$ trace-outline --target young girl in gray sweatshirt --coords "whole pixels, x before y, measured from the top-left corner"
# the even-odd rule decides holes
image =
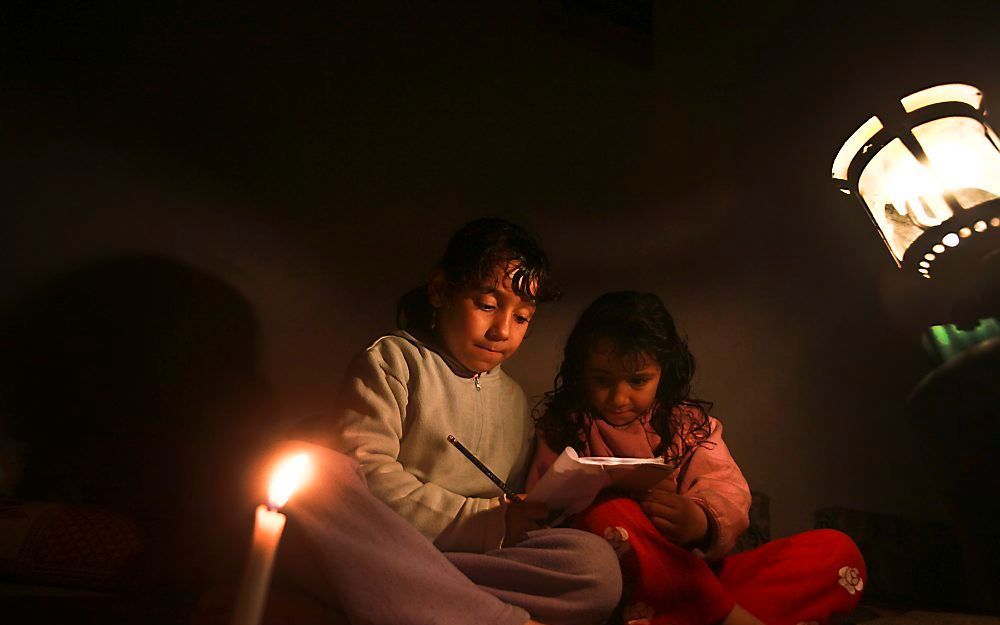
[[[395,524],[384,549],[375,542],[387,523],[379,520],[354,530],[355,537],[336,536],[336,541],[366,543],[357,556],[376,570],[392,571],[391,575],[356,580],[370,596],[373,584],[384,590],[384,600],[364,609],[380,611],[378,618],[364,618],[371,623],[504,623],[596,624],[604,622],[620,598],[621,581],[615,554],[605,540],[577,530],[545,527],[548,512],[540,503],[512,502],[482,472],[447,441],[452,434],[513,489],[521,492],[532,455],[534,428],[525,396],[519,385],[502,370],[501,363],[517,351],[539,304],[554,297],[547,258],[534,239],[518,226],[500,219],[481,219],[469,223],[455,234],[427,284],[403,296],[397,310],[400,330],[377,339],[351,363],[338,395],[338,407],[323,434],[324,443],[354,461],[372,494],[408,523]],[[444,607],[471,581],[483,598],[479,612]],[[430,602],[443,608],[415,619],[405,608]],[[355,609],[349,596],[340,596],[345,613]],[[328,513],[343,516],[351,512],[329,508]],[[497,611],[496,600],[511,609]],[[399,571],[401,566],[415,573],[409,576]],[[351,595],[349,587],[338,594]]]

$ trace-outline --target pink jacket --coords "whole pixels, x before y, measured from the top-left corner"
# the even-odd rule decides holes
[[[719,559],[731,551],[740,535],[747,529],[749,522],[748,516],[751,497],[748,484],[722,438],[722,423],[709,416],[710,434],[704,442],[685,457],[674,475],[676,492],[692,499],[705,510],[709,521],[709,545],[702,555],[709,560]],[[587,420],[588,430],[581,438],[584,443],[583,456],[653,457],[653,450],[661,440],[644,417],[623,428],[617,428],[602,420],[594,421]],[[527,481],[528,490],[545,473],[559,455],[544,442],[540,435],[536,434],[538,443]],[[690,423],[691,418],[698,416],[696,407],[677,408],[683,411],[684,423]],[[686,436],[683,430],[677,437]]]

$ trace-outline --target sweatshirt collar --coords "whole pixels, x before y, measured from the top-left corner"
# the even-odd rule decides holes
[[[404,330],[397,330],[392,334],[408,341],[413,344],[427,349],[439,355],[453,373],[459,377],[468,378],[474,378],[477,376],[491,376],[495,372],[499,372],[501,365],[499,364],[492,369],[483,372],[479,372],[468,369],[446,351],[442,346],[438,345],[433,336],[430,336],[425,333],[416,330],[412,333]]]

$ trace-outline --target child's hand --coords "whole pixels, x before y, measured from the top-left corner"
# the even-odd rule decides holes
[[[683,495],[676,494],[672,486],[664,488],[654,488],[640,500],[641,507],[656,528],[669,540],[680,545],[687,546],[699,544],[705,540],[708,530],[708,519],[704,510],[694,501]]]
[[[545,527],[550,512],[542,502],[512,502],[508,500],[505,518],[506,526],[506,532],[504,540],[504,545],[513,546],[525,538],[527,532]]]

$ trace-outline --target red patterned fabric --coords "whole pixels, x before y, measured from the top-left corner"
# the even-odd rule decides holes
[[[0,533],[5,537],[0,543],[0,572],[16,580],[71,587],[96,588],[110,588],[121,582],[120,576],[126,566],[140,551],[142,546],[138,529],[134,522],[123,515],[99,508],[45,503],[23,503],[0,508]]]
[[[860,599],[867,574],[862,556],[850,537],[833,530],[816,530],[773,541],[750,551],[727,557],[711,566],[693,553],[666,540],[652,525],[634,500],[616,497],[600,500],[575,519],[575,526],[605,537],[618,552],[627,589],[624,601],[623,622],[638,625],[708,625],[724,618],[737,603],[769,625],[826,625],[833,613],[847,613],[854,609]]]

